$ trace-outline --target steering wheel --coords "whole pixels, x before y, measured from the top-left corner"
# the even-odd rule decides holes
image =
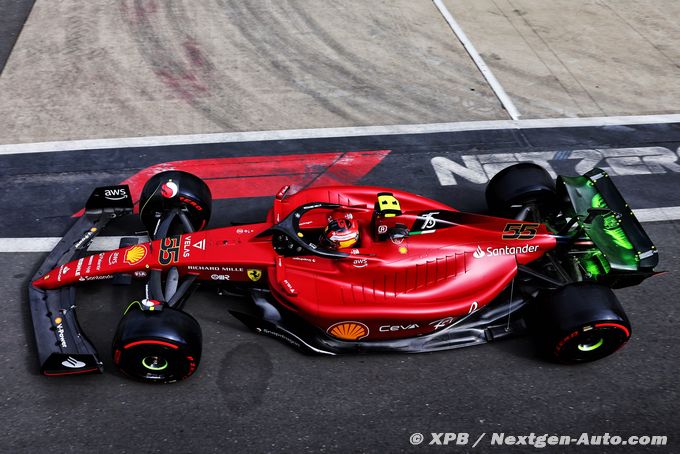
[[[289,243],[293,245],[292,252],[299,253],[304,250],[311,254],[327,258],[343,258],[351,256],[347,253],[325,249],[315,243],[306,241],[303,234],[300,229],[300,219],[309,211],[320,208],[334,209],[341,207],[341,205],[321,202],[312,202],[294,210],[284,219],[269,229],[272,231],[281,233],[285,235]],[[276,238],[276,233],[273,237]]]

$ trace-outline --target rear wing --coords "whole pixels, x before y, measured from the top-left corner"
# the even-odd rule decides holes
[[[102,372],[102,364],[95,349],[82,331],[77,321],[75,300],[76,290],[72,285],[52,290],[38,289],[30,283],[28,289],[30,309],[41,373],[45,375],[65,375]],[[85,256],[90,243],[112,219],[132,213],[133,205],[129,187],[126,185],[102,187],[95,189],[87,202],[85,212],[64,236],[38,269],[30,282],[41,278],[48,272],[73,260]]]
[[[596,167],[582,176],[572,177],[559,176],[557,180],[557,190],[563,196],[567,196],[571,203],[572,213],[568,213],[577,219],[579,225],[602,253],[612,270],[635,272],[650,272],[658,263],[658,252],[631,209],[605,171]]]

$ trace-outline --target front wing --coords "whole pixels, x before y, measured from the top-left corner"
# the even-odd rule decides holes
[[[41,290],[29,283],[29,304],[41,373],[45,375],[65,375],[102,372],[102,364],[95,349],[82,331],[77,321],[75,300],[76,290],[72,285],[51,290]],[[133,204],[129,189],[127,185],[96,188],[86,205],[86,211],[64,236],[38,269],[31,282],[41,278],[48,272],[69,262],[84,256],[90,243],[113,218],[132,213]]]

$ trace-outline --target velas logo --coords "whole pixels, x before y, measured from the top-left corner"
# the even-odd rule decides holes
[[[161,189],[161,193],[163,197],[168,198],[172,198],[176,196],[178,192],[178,187],[176,183],[175,183],[171,180],[168,181],[162,185]]]
[[[485,251],[478,245],[477,250],[473,253],[473,257],[477,258],[481,258],[487,256],[498,256],[511,255],[531,253],[537,252],[540,246],[526,244],[521,246],[506,246],[499,248],[487,247]]]
[[[124,262],[129,265],[135,265],[140,262],[146,257],[147,253],[146,247],[139,245],[135,245],[137,246],[133,246],[126,250],[124,257]]]

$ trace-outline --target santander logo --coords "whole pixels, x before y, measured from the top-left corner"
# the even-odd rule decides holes
[[[473,253],[473,257],[478,259],[484,257],[486,254],[481,248],[478,244],[476,251]]]
[[[516,255],[520,254],[535,253],[540,249],[538,245],[525,244],[520,246],[507,246],[495,248],[493,247],[488,247],[483,251],[479,245],[473,255],[474,258],[478,259],[487,256],[491,257],[498,256]]]

